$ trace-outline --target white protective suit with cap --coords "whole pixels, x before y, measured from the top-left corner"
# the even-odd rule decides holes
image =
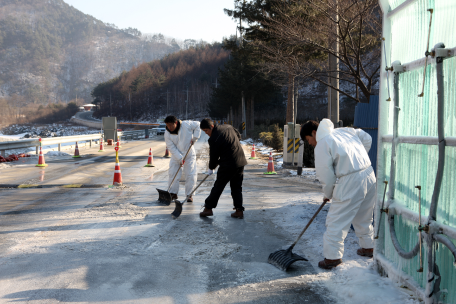
[[[323,254],[326,259],[342,259],[344,251],[344,240],[352,223],[361,248],[373,248],[373,230],[372,223],[376,189],[376,181],[373,169],[368,155],[372,142],[372,137],[361,129],[345,128],[334,129],[333,123],[327,119],[323,119],[316,132],[315,163],[317,177],[322,184],[325,198],[332,199],[332,203],[327,215],[326,224],[327,228],[323,238],[324,239]]]
[[[200,136],[201,132],[200,127],[200,123],[196,121],[180,121],[180,128],[177,134],[171,134],[167,129],[164,136],[166,144],[171,154],[171,159],[169,165],[169,175],[168,188],[171,183],[175,175],[177,170],[179,170],[179,172],[174,182],[169,191],[171,193],[178,194],[179,190],[179,181],[183,171],[179,169],[182,160],[191,144],[192,139],[196,141]],[[185,195],[189,195],[196,185],[197,179],[197,174],[196,153],[194,147],[192,147],[187,156],[184,163],[183,170],[185,174]]]

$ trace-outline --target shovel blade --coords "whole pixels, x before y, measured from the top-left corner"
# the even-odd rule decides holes
[[[307,259],[294,253],[289,249],[286,250],[279,250],[275,252],[271,253],[268,259],[268,263],[269,263],[286,272],[290,265],[297,261],[301,260],[308,261]]]
[[[166,205],[170,205],[172,201],[171,195],[168,191],[162,190],[161,190],[157,188],[157,190],[159,194],[158,202]]]
[[[171,214],[175,220],[177,218],[181,215],[183,209],[182,207],[183,205],[184,204],[177,200],[174,200],[175,204],[175,209]]]

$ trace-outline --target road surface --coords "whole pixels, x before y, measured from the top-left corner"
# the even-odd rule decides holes
[[[229,186],[225,190],[212,218],[200,218],[198,214],[216,176],[211,176],[197,192],[193,204],[185,204],[183,214],[175,220],[170,216],[174,206],[164,206],[156,202],[158,195],[155,188],[166,189],[169,159],[163,158],[165,147],[163,137],[122,143],[120,162],[124,187],[107,188],[112,182],[114,171],[114,151],[109,146],[106,153],[97,153],[98,147],[80,150],[84,158],[76,159],[71,158],[45,159],[49,166],[44,169],[34,167],[33,159],[1,170],[0,184],[29,185],[41,185],[45,188],[0,189],[0,303],[73,303],[251,303],[336,303],[327,289],[311,281],[316,272],[309,262],[298,262],[286,273],[266,263],[270,252],[289,246],[294,240],[289,233],[273,223],[275,205],[287,195],[298,195],[304,191],[319,191],[319,186],[310,183],[295,185],[279,178],[268,178],[263,175],[265,168],[258,165],[258,161],[251,161],[246,168],[244,186],[245,216],[243,220],[230,218],[232,207]],[[199,173],[207,168],[207,138],[197,142]],[[153,150],[155,167],[145,169],[149,148]],[[65,185],[86,185],[88,188],[66,188]],[[184,186],[182,180],[180,197]]]

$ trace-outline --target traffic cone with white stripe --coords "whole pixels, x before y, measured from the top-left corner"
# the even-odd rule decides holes
[[[269,158],[267,172],[263,173],[269,175],[277,174],[274,169],[274,165],[272,156],[272,152],[269,153]]]
[[[253,144],[251,155],[250,159],[258,159],[256,158],[255,149],[255,145]]]
[[[148,163],[143,167],[154,167],[153,162],[153,156],[151,150],[151,148],[150,148],[148,160]]]
[[[101,138],[100,141],[100,150],[97,152],[105,152],[103,144],[103,138]]]
[[[165,155],[162,157],[166,158],[170,158],[170,156],[168,148],[166,146]]]
[[[36,167],[45,167],[48,165],[45,163],[44,154],[43,156],[41,145],[40,147],[39,158],[38,165],[37,163]]]
[[[120,167],[118,156],[118,152],[117,154],[118,148],[116,151],[116,158],[115,171],[114,175],[113,184],[115,186],[121,186],[122,184],[122,179]]]
[[[76,141],[75,152],[73,158],[77,158],[81,157],[79,153],[78,144]]]

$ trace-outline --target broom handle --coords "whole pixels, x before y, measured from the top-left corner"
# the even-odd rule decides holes
[[[194,193],[202,184],[209,176],[210,175],[206,175],[206,176],[196,187],[187,197],[187,199],[193,195]]]
[[[180,166],[176,172],[176,173],[167,191],[168,193],[170,189],[173,184],[175,179],[176,179],[178,173],[183,166]],[[191,143],[188,150],[187,151],[183,159],[184,162],[193,144]]]
[[[293,243],[289,249],[290,250],[294,247],[299,240],[305,232],[316,217],[324,206],[329,200],[330,199],[325,199],[316,212],[307,224],[301,233],[298,237],[296,241]]]

